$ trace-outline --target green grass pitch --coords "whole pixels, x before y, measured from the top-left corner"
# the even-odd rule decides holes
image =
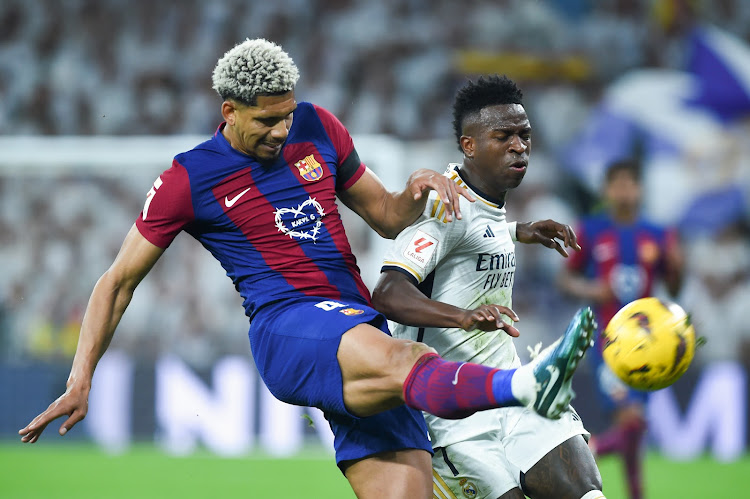
[[[291,459],[275,459],[257,454],[246,457],[229,459],[201,453],[181,458],[168,456],[151,445],[136,445],[123,455],[109,456],[91,445],[41,443],[30,446],[7,440],[0,442],[0,499],[61,499],[178,498],[182,499],[199,498],[219,499],[269,497],[276,499],[298,498],[353,499],[353,494],[329,455],[322,451],[313,449]],[[721,464],[707,457],[687,462],[673,462],[651,452],[646,461],[646,495],[651,498],[666,499],[673,498],[744,497],[750,475],[750,456],[732,464]],[[626,499],[619,460],[603,459],[600,464],[608,499]]]

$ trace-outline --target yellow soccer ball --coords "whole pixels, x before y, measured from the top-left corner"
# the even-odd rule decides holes
[[[694,356],[696,342],[694,329],[686,312],[677,303],[667,302],[651,297],[634,300],[619,310],[611,320],[602,334],[602,352],[604,360],[613,372],[624,382],[635,389],[651,391],[664,388],[674,383],[686,371]]]

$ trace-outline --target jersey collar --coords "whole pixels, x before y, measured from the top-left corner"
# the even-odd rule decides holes
[[[223,134],[222,132],[227,123],[225,122],[227,121],[222,121],[217,128],[214,135],[215,137],[220,134],[224,135]]]
[[[504,201],[496,199],[486,194],[470,183],[462,173],[459,164],[450,163],[449,168],[455,172],[460,179],[460,182],[464,183],[472,191],[478,196],[483,203],[495,208],[504,208]]]
[[[233,148],[223,133],[223,130],[227,124],[224,120],[218,127],[214,135],[214,140],[218,142],[220,148],[233,155],[235,155],[251,161],[255,163],[259,163],[256,158],[246,154],[243,152]]]

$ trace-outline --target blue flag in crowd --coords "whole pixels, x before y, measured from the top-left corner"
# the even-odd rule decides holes
[[[750,113],[750,47],[741,40],[715,28],[701,28],[695,30],[689,38],[689,49],[686,70],[697,78],[699,84],[697,96],[687,101],[691,105],[701,106],[715,113],[724,121],[730,121]]]

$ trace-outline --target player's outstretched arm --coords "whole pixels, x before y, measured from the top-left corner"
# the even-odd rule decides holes
[[[563,269],[559,275],[557,281],[559,288],[568,295],[593,303],[604,303],[614,299],[614,292],[605,280],[588,278],[581,273],[568,269]]]
[[[567,258],[568,254],[565,248],[572,248],[580,252],[581,248],[577,242],[576,234],[570,226],[549,219],[540,221],[523,223],[517,223],[516,228],[516,237],[519,242],[529,244],[538,243],[555,250],[563,256]],[[563,243],[561,245],[558,239]]]
[[[19,431],[22,442],[35,443],[49,423],[61,416],[68,416],[59,429],[59,434],[64,435],[77,423],[83,419],[87,413],[89,392],[94,371],[97,363],[108,347],[116,327],[129,303],[136,287],[150,270],[164,251],[146,240],[133,224],[113,264],[102,276],[96,284],[89,301],[83,321],[77,348],[70,374],[66,384],[66,391],[45,410]]]
[[[504,322],[502,315],[508,316],[515,322],[519,320],[518,316],[508,307],[492,304],[484,305],[472,310],[463,309],[452,305],[429,299],[401,272],[388,270],[382,273],[374,291],[372,300],[374,307],[389,319],[406,325],[420,327],[457,327],[469,331],[477,329],[485,331],[503,330],[510,336],[517,337],[520,333],[512,324]]]
[[[446,206],[446,221],[451,222],[454,216],[461,219],[460,204],[460,195],[473,203],[474,199],[467,189],[457,186],[455,182],[435,171],[423,169],[415,171],[408,179],[406,188],[400,192],[388,192],[381,181],[371,170],[367,169],[360,179],[347,190],[339,193],[340,199],[350,208],[358,214],[382,237],[394,238],[406,227],[415,221],[424,210],[428,197],[427,193],[434,189]]]

